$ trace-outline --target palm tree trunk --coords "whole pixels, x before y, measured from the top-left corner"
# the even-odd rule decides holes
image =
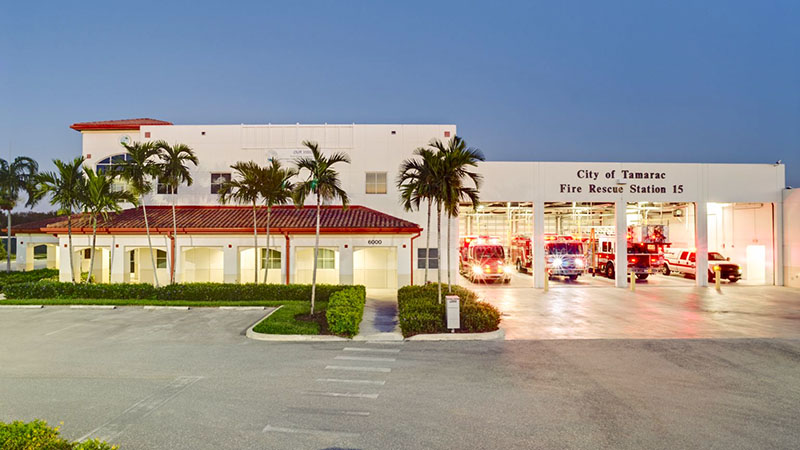
[[[312,278],[311,308],[311,314],[314,315],[315,298],[316,278],[317,272],[318,250],[319,245],[320,223],[320,197],[318,192],[316,198],[316,221],[315,242],[313,263]]]
[[[428,274],[429,270],[430,250],[431,220],[431,216],[432,200],[428,198],[427,214],[426,237],[426,254],[424,282],[428,285]]]
[[[441,214],[442,206],[441,201],[437,201],[437,291],[438,295],[437,299],[440,304],[442,301],[442,293],[441,260],[442,262],[441,253]]]
[[[11,211],[10,208],[7,212],[7,272],[11,272]]]
[[[74,257],[72,237],[72,214],[70,210],[68,213],[68,246],[69,254],[70,272],[71,282],[75,283],[74,264]]]
[[[451,260],[450,255],[451,223],[451,215],[447,212],[447,237],[445,250],[447,254],[447,273],[448,293],[452,293],[451,278]]]
[[[144,195],[142,195],[142,205],[146,232],[153,271],[154,281],[155,287],[158,288],[159,286],[155,256],[153,250],[147,215],[146,208],[144,201]]]
[[[92,279],[95,256],[96,240],[97,219],[95,216],[92,223],[93,227],[92,244],[91,243],[90,263],[89,270],[86,281],[86,284],[89,284],[91,279]]]
[[[268,279],[268,272],[270,261],[270,254],[271,250],[270,243],[270,235],[271,205],[268,205],[267,208],[266,235],[266,255],[267,253],[266,261],[264,269],[264,284],[266,284]]]
[[[253,213],[254,235],[254,248],[255,252],[254,265],[254,283],[258,285],[258,264],[259,256],[258,251],[257,228],[257,220],[256,205],[254,201],[253,206]]]
[[[177,262],[177,258],[174,253],[177,249],[177,233],[176,210],[176,201],[177,193],[176,195],[177,188],[173,187],[172,215],[173,221],[173,240],[172,251],[169,259],[173,262],[170,265],[170,283],[173,284],[175,283],[175,266]]]

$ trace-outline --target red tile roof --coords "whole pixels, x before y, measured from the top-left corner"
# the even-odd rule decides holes
[[[160,125],[172,125],[171,122],[148,118],[138,118],[134,119],[130,119],[101,121],[75,123],[69,127],[75,130],[80,131],[107,130],[139,130],[141,126]]]
[[[340,234],[415,233],[421,230],[417,224],[362,206],[354,206],[344,209],[340,206],[322,206],[320,218],[320,229],[323,234]],[[248,234],[253,232],[252,208],[247,206],[176,206],[176,213],[178,234],[204,234],[213,233],[236,234]],[[275,233],[302,234],[315,233],[315,209],[312,205],[301,208],[291,206],[277,206],[272,208],[270,229]],[[108,220],[98,224],[98,234],[140,234],[145,232],[142,208],[132,208],[110,216]],[[12,233],[41,233],[62,234],[67,232],[67,220],[64,216],[12,227]],[[151,233],[167,234],[172,232],[172,212],[170,206],[148,206],[147,211]],[[73,217],[72,229],[74,234],[91,234],[92,230],[89,216],[76,213]],[[265,233],[267,210],[261,207],[257,213],[257,222],[260,233]]]

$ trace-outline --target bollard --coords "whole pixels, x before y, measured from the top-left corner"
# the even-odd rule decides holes
[[[636,279],[635,273],[631,271],[630,276],[630,289],[633,293],[635,291]]]
[[[720,266],[715,266],[714,268],[715,280],[715,287],[716,291],[721,292],[721,270]]]
[[[545,272],[544,284],[544,288],[543,288],[545,293],[549,291],[549,279],[550,277],[549,272],[547,269]]]

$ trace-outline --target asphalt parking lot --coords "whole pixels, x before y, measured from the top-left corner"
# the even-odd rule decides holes
[[[74,439],[90,436],[106,438],[123,449],[313,449],[586,448],[794,448],[800,437],[797,406],[800,402],[800,340],[602,340],[466,342],[410,342],[276,343],[247,340],[241,333],[264,312],[204,310],[178,311],[145,311],[133,308],[106,311],[48,308],[37,310],[0,310],[0,420],[44,418],[53,424],[63,420],[62,433]]]

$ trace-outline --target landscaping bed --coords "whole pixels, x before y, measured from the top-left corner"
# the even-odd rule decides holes
[[[343,286],[343,288],[331,294],[328,302],[317,302],[314,315],[310,316],[310,304],[306,302],[302,303],[289,302],[271,314],[252,329],[257,333],[268,334],[335,335],[345,337],[351,337],[358,334],[360,323],[362,319],[367,290],[362,286]]]
[[[0,422],[0,447],[4,450],[113,450],[119,448],[102,441],[93,439],[82,442],[73,442],[60,437],[59,427],[49,427],[45,421],[39,420],[29,422],[15,421],[11,423]]]
[[[479,301],[477,294],[471,290],[458,286],[452,286],[452,293],[448,292],[447,286],[442,285],[442,297],[441,302],[437,301],[437,284],[429,284],[424,286],[407,286],[398,290],[398,320],[403,336],[408,337],[420,334],[428,334],[447,333],[444,297],[448,295],[457,295],[460,299],[460,329],[454,330],[458,333],[478,333],[494,331],[499,328],[500,318],[500,312],[493,306],[487,303]]]

